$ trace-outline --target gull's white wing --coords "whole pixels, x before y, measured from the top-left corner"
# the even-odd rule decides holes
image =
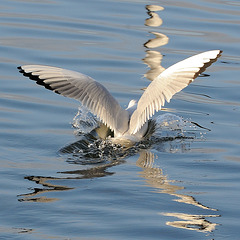
[[[27,65],[19,67],[21,73],[25,76],[29,77],[30,79],[35,80],[37,84],[42,85],[46,88],[51,90],[57,93],[67,97],[73,98],[80,101],[85,106],[112,130],[120,133],[124,133],[128,128],[129,115],[128,111],[124,110],[108,91],[105,87],[90,77],[80,73],[74,71],[66,70],[61,68],[39,65]]]
[[[189,85],[193,80],[209,66],[216,61],[221,54],[221,50],[212,50],[195,55],[177,63],[168,68],[164,71],[156,78],[152,81],[145,91],[141,97],[139,101],[136,109],[131,117],[130,121],[129,134],[135,134],[143,125],[155,112],[160,110],[165,103],[165,99],[168,103],[173,95]]]

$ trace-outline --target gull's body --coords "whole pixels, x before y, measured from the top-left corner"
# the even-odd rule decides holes
[[[165,101],[169,102],[173,95],[187,86],[201,73],[216,60],[221,54],[221,50],[213,50],[193,56],[175,64],[168,68],[150,83],[137,103],[134,99],[130,101],[127,109],[123,109],[115,99],[108,91],[105,87],[90,77],[80,73],[55,67],[39,65],[26,65],[19,67],[20,71],[26,76],[48,89],[67,97],[73,98],[78,100],[100,119],[100,121],[112,130],[114,134],[114,141],[126,140],[132,142],[140,141],[144,136],[148,129],[148,122],[155,112],[159,111],[165,103]]]

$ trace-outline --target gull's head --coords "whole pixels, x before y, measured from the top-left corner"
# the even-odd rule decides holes
[[[137,105],[137,101],[133,99],[131,100],[130,101],[126,110],[131,109],[129,108],[133,108],[132,107]]]
[[[136,110],[137,106],[137,101],[133,99],[134,100],[130,100],[130,101],[127,108],[126,109],[130,114],[130,115]]]

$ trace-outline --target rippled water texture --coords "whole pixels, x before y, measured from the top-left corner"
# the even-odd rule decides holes
[[[64,0],[0,0],[0,149],[1,153],[0,184],[0,239],[187,239],[239,239],[240,157],[239,123],[240,115],[239,42],[240,6],[239,1],[196,1],[92,0],[86,1]],[[78,71],[91,76],[107,87],[124,108],[131,98],[138,99],[147,85],[167,67],[189,56],[212,49],[223,49],[223,56],[190,85],[174,97],[154,119],[156,126],[154,134],[144,141],[127,149],[97,140],[91,131],[97,123],[93,116],[84,110],[79,103],[48,91],[18,73],[17,66],[27,64],[38,64],[51,65]]]

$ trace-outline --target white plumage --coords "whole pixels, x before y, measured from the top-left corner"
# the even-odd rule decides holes
[[[108,91],[105,87],[90,77],[80,73],[60,68],[40,65],[26,65],[19,67],[20,71],[26,76],[49,89],[64,96],[78,100],[94,114],[114,132],[114,137],[125,139],[132,141],[138,141],[146,134],[148,126],[148,120],[165,105],[165,101],[169,102],[173,95],[187,86],[201,73],[216,60],[221,54],[221,50],[212,50],[195,55],[177,63],[166,69],[156,78],[151,82],[137,103],[131,100],[127,109],[123,109],[115,99]]]

